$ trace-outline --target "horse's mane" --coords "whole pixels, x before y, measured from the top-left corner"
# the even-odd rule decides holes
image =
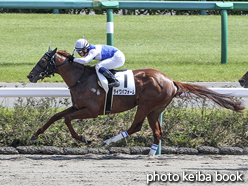
[[[57,52],[60,56],[61,55],[65,57],[68,57],[72,55],[65,50],[60,50]],[[77,67],[82,67],[82,66],[86,67],[86,69],[90,70],[94,70],[95,72],[95,68],[91,66],[79,64],[80,63],[74,63],[72,64],[79,66]]]
[[[59,50],[57,53],[64,56],[64,57],[68,57],[72,55],[65,50]]]

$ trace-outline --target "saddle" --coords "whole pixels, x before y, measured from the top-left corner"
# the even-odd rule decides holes
[[[98,76],[98,82],[99,86],[103,88],[105,90],[106,94],[105,105],[104,114],[108,114],[111,113],[113,98],[113,96],[117,95],[126,96],[135,95],[135,85],[133,72],[132,70],[122,69],[120,70],[110,70],[118,81],[120,82],[120,86],[118,87],[109,87],[108,85],[108,81],[105,76],[98,72],[96,72]]]

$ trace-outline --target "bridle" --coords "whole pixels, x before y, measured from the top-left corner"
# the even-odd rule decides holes
[[[46,53],[45,54],[42,58],[45,58],[47,63],[46,66],[43,66],[39,63],[43,60],[42,59],[39,61],[33,69],[39,72],[39,76],[42,80],[43,79],[46,77],[50,77],[50,75],[53,75],[54,77],[54,74],[58,68],[65,64],[70,60],[67,57],[62,63],[57,66],[56,63],[56,53],[57,47],[54,51],[50,51],[50,50]],[[70,89],[74,87],[79,83],[81,82],[80,80],[83,76],[84,73],[82,73],[78,80],[70,87],[68,88]],[[36,68],[37,65],[38,68]]]
[[[39,72],[39,77],[43,79],[48,76],[48,77],[52,75],[54,76],[54,74],[58,68],[68,62],[68,59],[65,59],[63,63],[57,66],[56,65],[55,60],[56,62],[56,56],[54,53],[52,56],[48,53],[45,53],[47,62],[47,65],[44,67],[39,64],[41,62],[39,61],[36,65],[41,69],[39,69],[35,67],[33,67],[33,69]]]

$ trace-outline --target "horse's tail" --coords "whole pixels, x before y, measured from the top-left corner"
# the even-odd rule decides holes
[[[178,89],[175,96],[176,96],[180,97],[183,93],[184,95],[184,96],[188,97],[192,96],[189,94],[192,93],[199,97],[203,98],[207,98],[211,100],[216,103],[222,107],[238,112],[242,112],[242,109],[243,111],[245,107],[241,106],[241,102],[236,102],[232,101],[233,96],[221,94],[211,90],[205,87],[197,85],[188,84],[175,81],[173,81],[177,88]]]

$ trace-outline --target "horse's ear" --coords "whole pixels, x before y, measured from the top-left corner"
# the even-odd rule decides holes
[[[56,47],[51,53],[50,55],[52,56],[56,53],[57,49]]]
[[[49,46],[48,52],[49,52],[53,51],[51,50],[51,46]]]

